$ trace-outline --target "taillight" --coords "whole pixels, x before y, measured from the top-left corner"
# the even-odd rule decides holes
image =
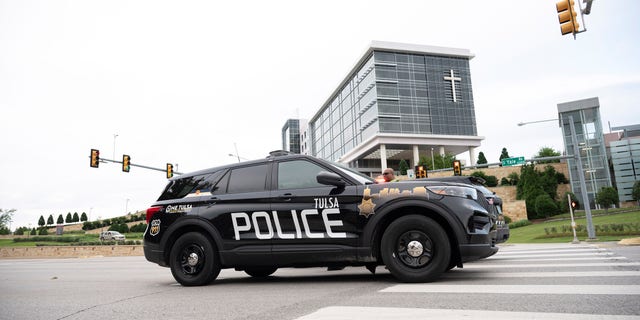
[[[149,222],[154,214],[164,208],[161,206],[155,206],[147,209],[146,214],[146,223],[149,224]]]

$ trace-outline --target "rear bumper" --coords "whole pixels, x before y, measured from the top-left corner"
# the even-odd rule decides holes
[[[164,267],[168,267],[168,266],[164,258],[164,251],[158,244],[150,243],[145,241],[143,247],[145,258],[149,261],[157,264]]]

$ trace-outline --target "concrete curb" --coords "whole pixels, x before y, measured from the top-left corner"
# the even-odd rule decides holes
[[[0,248],[0,259],[13,258],[22,258],[26,259],[41,258],[80,258],[97,257],[120,256],[144,256],[143,245],[106,245],[104,246],[51,246],[29,247],[4,247]]]
[[[640,237],[638,238],[633,238],[623,239],[618,242],[619,245],[632,246],[636,245],[640,245]]]

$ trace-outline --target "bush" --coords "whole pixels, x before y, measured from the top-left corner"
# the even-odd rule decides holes
[[[545,193],[540,195],[535,198],[535,206],[538,217],[548,217],[554,215],[558,213],[558,209],[556,204],[551,197]]]
[[[147,224],[143,223],[138,223],[140,224],[133,225],[129,230],[129,232],[145,232],[147,227]]]
[[[509,226],[510,229],[513,229],[530,225],[532,224],[529,220],[523,219],[524,220],[520,220],[513,223],[510,223]]]
[[[48,231],[47,228],[40,228],[38,231],[38,235],[48,235]]]

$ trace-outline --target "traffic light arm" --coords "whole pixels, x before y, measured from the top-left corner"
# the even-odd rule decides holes
[[[156,168],[148,166],[130,163],[128,164],[133,167],[137,167],[146,169],[164,172],[166,172],[166,168]],[[100,161],[122,164],[123,163],[122,161],[112,160],[113,159],[100,158]],[[173,174],[179,175],[183,174],[181,172],[173,171]]]

